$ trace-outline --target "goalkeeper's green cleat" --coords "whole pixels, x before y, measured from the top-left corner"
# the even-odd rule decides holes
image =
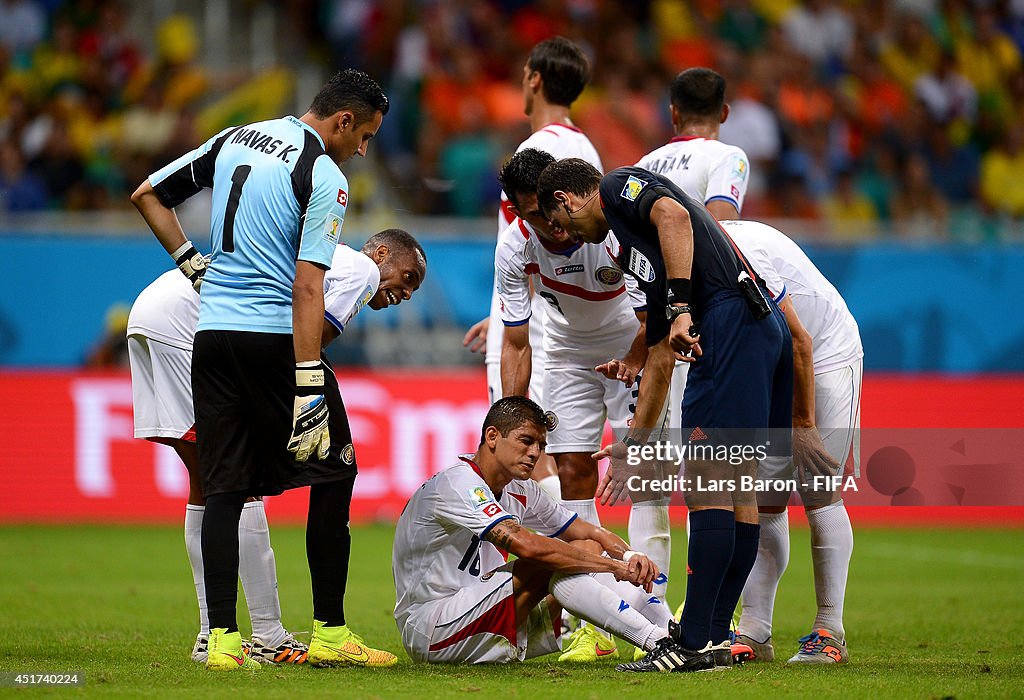
[[[354,633],[346,626],[327,626],[321,621],[313,620],[313,634],[308,649],[307,664],[318,667],[346,666],[387,667],[393,666],[397,661],[397,656],[387,651],[374,649],[368,646],[360,636]]]
[[[572,633],[558,660],[564,662],[586,663],[595,661],[603,657],[615,655],[618,650],[614,641],[603,635],[591,625],[587,624]]]
[[[241,636],[239,632],[228,633],[226,628],[215,628],[210,631],[206,669],[217,671],[256,671],[260,670],[260,664],[250,657],[243,647]]]

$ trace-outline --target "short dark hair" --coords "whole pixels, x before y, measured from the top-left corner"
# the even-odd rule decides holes
[[[537,149],[529,148],[515,153],[502,167],[498,175],[498,179],[512,204],[519,208],[518,198],[520,194],[536,192],[539,178],[542,171],[550,164],[556,160],[551,154]]]
[[[680,113],[706,117],[717,117],[721,111],[724,104],[726,81],[718,72],[707,68],[690,68],[679,73],[673,81],[670,92],[671,103]]]
[[[511,431],[527,423],[532,423],[546,431],[547,423],[543,410],[533,401],[523,396],[507,396],[496,401],[490,408],[485,417],[481,433],[480,445],[484,443],[487,428],[492,426],[496,428],[503,437],[507,437]]]
[[[579,196],[586,196],[599,187],[602,175],[591,163],[579,158],[570,158],[555,161],[543,169],[537,183],[538,204],[546,217],[557,207],[557,201],[554,196],[555,191],[560,190]]]
[[[329,79],[314,98],[309,109],[317,118],[323,119],[344,110],[352,111],[359,124],[371,119],[378,112],[385,116],[389,108],[389,100],[378,83],[366,73],[355,69],[347,69],[337,73]]]
[[[418,252],[426,266],[426,254],[420,243],[409,233],[402,229],[393,228],[383,230],[372,235],[361,248],[361,252],[369,255],[380,245],[386,245],[393,249],[409,253]]]
[[[542,92],[546,100],[552,104],[569,107],[576,99],[590,80],[591,72],[590,61],[580,47],[565,37],[556,36],[540,42],[534,46],[530,53],[527,64],[530,70],[538,72],[543,80]]]

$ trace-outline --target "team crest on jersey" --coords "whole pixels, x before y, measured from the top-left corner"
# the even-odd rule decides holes
[[[340,241],[340,233],[342,225],[342,218],[335,215],[330,215],[325,223],[324,234],[324,238],[336,244]]]
[[[611,286],[620,284],[623,279],[623,274],[621,270],[615,267],[609,266],[602,266],[597,269],[595,273],[595,277],[598,282],[605,285]]]
[[[629,176],[621,193],[621,197],[630,201],[635,201],[644,187],[649,183],[633,176]]]
[[[627,268],[638,280],[645,282],[653,282],[655,278],[655,272],[653,266],[647,257],[633,247],[630,251],[629,261]]]
[[[555,413],[547,410],[544,414],[545,424],[547,431],[552,431],[556,429],[558,425],[558,419]]]
[[[555,268],[556,276],[584,271],[585,267],[581,264],[572,264]]]
[[[341,453],[341,458],[344,463],[351,466],[355,462],[354,448],[353,444],[349,443],[342,448]]]

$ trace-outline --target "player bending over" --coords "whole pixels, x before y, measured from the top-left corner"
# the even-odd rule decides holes
[[[413,495],[398,521],[393,552],[393,573],[396,586],[395,616],[405,648],[413,661],[435,663],[507,663],[559,651],[561,607],[649,651],[647,670],[666,672],[685,668],[678,644],[670,638],[671,611],[648,591],[660,572],[645,554],[628,551],[626,543],[611,532],[586,522],[549,498],[529,477],[544,448],[547,434],[544,414],[536,403],[524,397],[512,396],[495,401],[485,418],[478,451],[432,477]],[[506,563],[508,552],[518,559]],[[685,670],[704,670],[689,664]],[[709,655],[706,668],[714,667]]]
[[[201,529],[205,509],[195,439],[191,371],[192,346],[199,312],[199,297],[186,277],[172,269],[145,288],[132,307],[127,330],[133,392],[135,437],[171,446],[183,461],[189,473],[189,494],[185,517],[185,541],[199,604],[200,628],[192,653],[192,660],[206,664],[209,633],[201,542]],[[324,347],[337,336],[364,305],[376,310],[408,300],[422,282],[426,263],[416,239],[402,230],[392,229],[373,235],[360,251],[339,244],[324,280],[326,310],[323,331]],[[252,625],[251,657],[261,663],[305,663],[308,647],[294,638],[282,625],[274,556],[262,500],[252,498],[244,506],[239,525],[239,571]]]

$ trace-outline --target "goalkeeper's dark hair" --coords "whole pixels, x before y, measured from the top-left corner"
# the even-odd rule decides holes
[[[543,430],[547,429],[546,419],[543,411],[538,404],[525,397],[519,396],[509,396],[498,400],[490,408],[484,420],[481,435],[480,444],[484,444],[487,428],[492,426],[496,428],[503,437],[507,437],[511,431],[527,423],[531,423]]]
[[[718,117],[724,104],[726,83],[725,79],[716,71],[706,68],[699,67],[685,70],[679,73],[673,81],[670,91],[670,103],[682,114],[703,117]]]
[[[372,119],[376,113],[387,114],[389,107],[389,100],[378,83],[366,73],[355,69],[347,69],[337,73],[329,79],[314,98],[308,110],[319,119],[324,119],[341,111],[350,111],[355,115],[357,124]]]
[[[410,254],[417,253],[426,266],[426,254],[421,244],[409,233],[401,229],[393,228],[383,230],[372,235],[361,248],[361,252],[367,255],[372,254],[381,244],[386,245],[394,252],[398,254]]]
[[[554,156],[538,149],[528,148],[514,154],[502,167],[498,175],[498,179],[512,204],[521,209],[518,199],[521,194],[535,193],[540,175],[546,167],[555,161]]]
[[[554,161],[543,170],[537,182],[538,203],[545,217],[550,217],[551,213],[557,208],[558,203],[554,196],[555,191],[564,191],[581,197],[589,195],[600,186],[601,174],[593,165],[583,159],[575,158],[569,158]]]
[[[540,42],[534,46],[530,53],[527,64],[530,71],[537,71],[542,77],[542,92],[547,102],[556,105],[569,107],[581,93],[591,77],[591,68],[589,59],[580,47],[565,37],[556,36]]]

